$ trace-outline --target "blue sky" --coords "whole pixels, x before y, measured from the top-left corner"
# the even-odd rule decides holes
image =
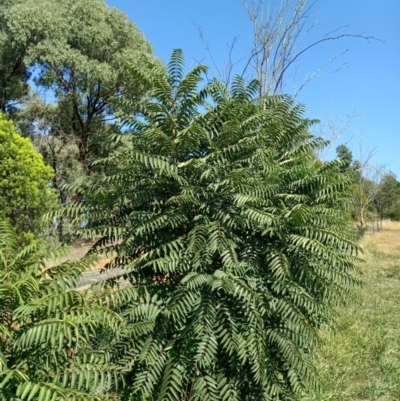
[[[340,142],[347,142],[357,157],[360,140],[364,148],[376,148],[375,164],[384,164],[400,178],[400,0],[320,0],[314,7],[313,19],[319,23],[302,42],[305,46],[320,38],[326,33],[344,25],[351,25],[343,31],[350,33],[360,33],[386,40],[386,44],[358,39],[346,39],[321,45],[305,55],[299,68],[299,77],[311,73],[323,65],[333,56],[348,48],[348,52],[332,68],[337,67],[346,62],[348,66],[337,73],[319,78],[311,82],[301,93],[298,100],[307,105],[307,117],[320,119],[326,132],[331,118],[339,130],[343,122],[348,120],[347,116],[355,113],[361,116],[353,119],[341,138]],[[233,59],[237,61],[248,55],[251,50],[252,28],[241,0],[148,0],[144,1],[106,0],[109,5],[124,11],[136,24],[153,46],[156,55],[166,62],[173,48],[180,48],[184,50],[188,68],[195,65],[200,61],[210,67],[210,76],[217,76],[217,71],[213,66],[195,24],[201,26],[204,35],[209,43],[217,65],[222,67],[229,51],[228,45],[234,37],[238,36]]]

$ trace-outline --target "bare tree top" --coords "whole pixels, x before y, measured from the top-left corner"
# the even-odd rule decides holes
[[[245,77],[258,79],[260,83],[260,95],[269,95],[287,93],[296,98],[305,86],[316,78],[338,72],[347,66],[345,60],[341,65],[334,67],[334,63],[349,51],[347,47],[327,60],[319,60],[320,66],[314,71],[298,80],[298,69],[302,61],[311,50],[333,41],[342,41],[346,39],[361,39],[365,41],[376,41],[384,43],[384,41],[371,35],[350,31],[350,25],[340,26],[326,33],[316,40],[309,40],[311,31],[318,25],[315,17],[318,0],[313,1],[303,0],[254,0],[248,1],[242,0],[244,6],[252,25],[253,35],[252,46],[248,54],[233,62],[234,47],[239,37],[235,37],[229,45],[224,65],[218,65],[203,31],[199,25],[195,24],[199,32],[200,37],[221,80],[228,84],[237,65],[245,60],[245,65],[241,73]]]

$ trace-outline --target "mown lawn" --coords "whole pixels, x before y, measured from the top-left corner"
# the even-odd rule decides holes
[[[339,317],[335,331],[322,331],[323,345],[318,349],[315,360],[322,384],[322,393],[306,397],[304,400],[322,401],[400,401],[400,223],[388,223],[382,232],[368,235],[361,241],[364,251],[363,258],[366,262],[361,266],[363,287],[355,293],[356,303],[338,310]]]

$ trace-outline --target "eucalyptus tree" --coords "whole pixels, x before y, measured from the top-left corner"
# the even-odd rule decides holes
[[[100,157],[105,157],[115,150],[114,143],[108,138],[119,131],[119,126],[115,113],[119,106],[121,97],[134,104],[145,93],[146,87],[139,77],[131,74],[128,69],[138,67],[146,70],[153,64],[162,64],[153,54],[151,46],[133,22],[129,21],[125,14],[109,6],[102,0],[8,0],[4,4],[1,25],[5,27],[4,35],[0,36],[0,51],[4,53],[2,67],[12,70],[17,58],[20,62],[12,80],[9,73],[4,75],[7,85],[4,90],[9,92],[8,85],[21,85],[13,93],[20,103],[15,118],[21,131],[32,137],[38,150],[43,154],[47,163],[56,171],[51,185],[57,190],[61,204],[76,198],[81,200],[81,195],[62,190],[64,184],[78,183],[93,173],[103,173],[99,165],[94,172],[92,162]],[[67,221],[61,220],[58,225],[59,240],[63,241],[69,231]],[[31,89],[25,87],[29,75],[32,83]],[[8,93],[6,97],[9,105],[13,97]]]
[[[125,400],[135,397],[164,400],[286,400],[317,384],[310,356],[321,324],[332,321],[331,307],[344,299],[347,292],[357,283],[354,264],[357,259],[358,246],[353,242],[346,215],[350,184],[347,175],[339,174],[339,161],[320,163],[314,152],[325,142],[309,134],[308,127],[315,122],[303,117],[304,107],[283,96],[258,98],[259,84],[253,80],[247,87],[239,76],[235,79],[230,90],[217,80],[198,90],[205,68],[202,64],[184,76],[183,54],[177,49],[172,55],[167,73],[156,67],[150,75],[137,71],[151,86],[150,96],[141,102],[141,115],[128,120],[130,132],[124,134],[132,144],[117,156],[100,161],[110,166],[109,175],[86,186],[86,202],[67,209],[68,213],[84,220],[86,226],[82,233],[90,237],[102,236],[91,252],[106,252],[115,256],[107,267],[121,266],[131,284],[131,295],[126,295],[118,306],[133,334],[113,346],[132,369],[126,378]],[[105,282],[119,294],[114,281]]]
[[[28,37],[34,37],[36,42],[34,46],[28,46],[25,61],[36,68],[35,84],[41,89],[50,90],[50,99],[56,101],[58,108],[58,121],[49,120],[50,124],[54,123],[58,129],[76,138],[79,149],[79,162],[86,166],[88,154],[96,147],[96,141],[92,141],[92,135],[101,129],[101,124],[106,120],[112,119],[116,101],[122,96],[132,99],[139,98],[145,89],[142,82],[128,73],[128,66],[141,66],[145,69],[147,65],[158,62],[153,56],[151,47],[134,23],[128,20],[127,16],[118,10],[108,7],[103,0],[25,0],[13,6],[8,13],[9,28],[16,43],[24,43]]]
[[[27,82],[30,76],[25,60],[26,50],[26,42],[17,44],[12,40],[8,17],[9,9],[17,2],[14,0],[0,0],[0,112],[11,112],[15,107],[15,103],[20,101],[21,98],[28,93],[29,89]]]

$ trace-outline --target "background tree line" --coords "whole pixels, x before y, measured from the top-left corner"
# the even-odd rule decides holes
[[[343,162],[341,169],[342,173],[352,176],[354,180],[353,198],[352,205],[353,209],[352,214],[352,218],[359,223],[361,228],[365,228],[367,219],[385,219],[400,220],[400,212],[399,208],[400,202],[400,183],[394,174],[386,171],[386,166],[381,167],[374,164],[372,160],[372,152],[368,154],[361,152],[360,160],[353,159],[353,155],[349,148],[345,145],[339,145],[336,150],[337,158]]]

